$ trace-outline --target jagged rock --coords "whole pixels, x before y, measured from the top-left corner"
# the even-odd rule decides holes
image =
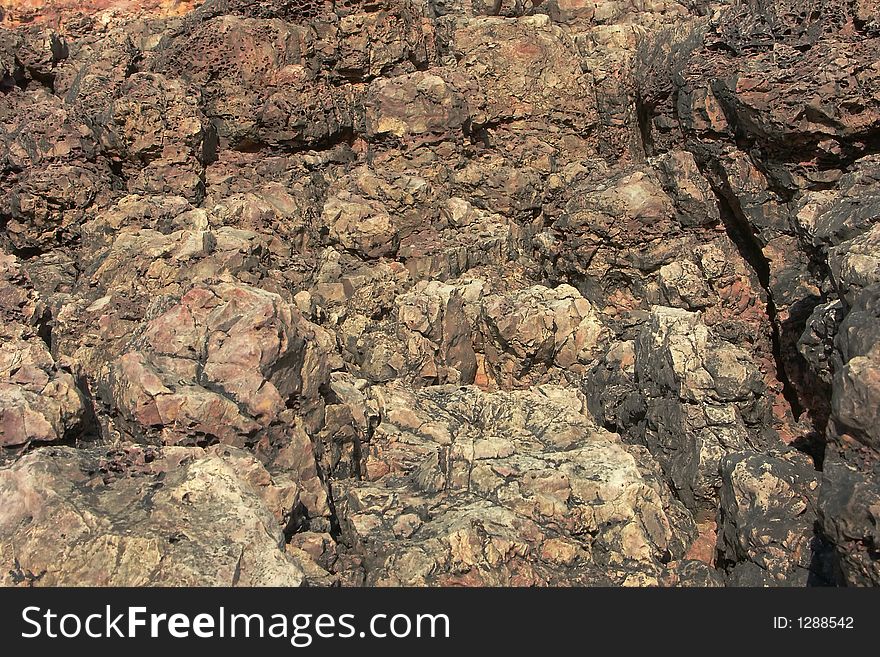
[[[71,373],[59,367],[52,358],[44,343],[23,325],[5,323],[0,331],[0,447],[25,447],[33,443],[50,443],[79,438],[85,431],[86,401]]]
[[[331,239],[343,248],[365,258],[375,258],[395,255],[399,244],[399,233],[391,216],[385,212],[382,206],[357,197],[346,195],[331,198],[325,206],[322,218],[329,229]]]
[[[98,388],[114,413],[113,427],[133,440],[166,445],[209,445],[217,443],[251,448],[273,468],[286,471],[304,489],[301,498],[308,517],[322,519],[329,514],[325,484],[320,479],[309,433],[318,431],[325,407],[320,391],[327,384],[329,371],[329,335],[273,294],[241,285],[223,284],[211,287],[194,287],[178,301],[159,306],[131,339],[125,354],[112,361],[107,378]]]
[[[407,74],[427,68],[437,57],[434,26],[422,19],[421,0],[367,0],[345,1],[334,1],[334,10],[340,18],[338,32],[331,32],[325,43],[320,44],[335,55],[329,58],[333,68],[332,76],[350,80],[368,80],[387,74]]]
[[[823,393],[815,393],[811,371],[800,357],[797,344],[814,309],[835,295],[833,278],[827,277],[828,247],[856,236],[851,231],[870,222],[872,189],[877,189],[868,137],[880,121],[879,105],[872,89],[878,45],[875,29],[860,19],[857,7],[793,0],[766,0],[737,4],[693,24],[691,29],[666,31],[643,43],[635,70],[649,154],[684,148],[691,152],[716,191],[724,199],[725,223],[763,280],[772,301],[771,317],[778,346],[779,379],[785,381],[794,416],[808,408],[815,419],[806,426],[787,418],[783,432],[789,439],[824,430]],[[818,76],[819,64],[831,58],[836,62],[833,73]]]
[[[384,322],[371,322],[366,315],[351,316],[341,327],[342,336],[361,373],[376,382],[409,378],[417,385],[452,383],[488,385],[508,389],[561,378],[562,372],[583,373],[594,358],[598,357],[609,332],[591,305],[570,285],[553,289],[537,286],[504,294],[487,294],[491,283],[481,279],[464,278],[447,281],[420,281],[408,292],[399,296],[396,303],[396,330],[392,333],[386,330]]]
[[[576,174],[574,183],[579,192],[571,196],[549,228],[537,235],[534,241],[537,257],[543,261],[546,275],[551,281],[570,281],[596,308],[614,317],[627,338],[634,337],[628,327],[641,324],[652,303],[703,312],[704,322],[720,335],[750,352],[764,371],[764,381],[773,394],[782,395],[776,376],[772,329],[767,317],[766,296],[759,279],[723,228],[717,201],[690,154],[675,151],[656,158],[651,166],[625,167],[609,172]]]
[[[459,66],[481,80],[476,93],[464,91],[470,112],[470,120],[475,128],[485,127],[490,144],[498,140],[510,140],[513,148],[520,142],[527,143],[529,134],[542,133],[535,138],[553,140],[553,132],[558,131],[568,138],[557,141],[556,147],[563,150],[584,152],[589,150],[582,135],[586,134],[598,123],[591,76],[583,72],[577,62],[577,55],[561,28],[551,23],[546,15],[538,15],[509,20],[490,17],[473,19],[456,26],[450,46]]]
[[[874,224],[871,229],[854,238],[829,249],[828,262],[831,274],[834,278],[842,301],[852,306],[855,296],[860,290],[880,282],[880,232],[880,224]],[[880,211],[880,205],[876,208]]]
[[[775,457],[746,452],[725,456],[721,462],[720,516],[721,522],[718,538],[718,548],[723,559],[729,563],[729,576],[732,584],[742,586],[805,586],[822,580],[821,561],[815,553],[822,551],[821,540],[815,533],[819,477],[808,458],[796,453]]]
[[[242,146],[259,142],[259,119],[262,108],[270,92],[273,76],[277,74],[288,64],[299,63],[301,30],[278,20],[220,16],[195,24],[184,34],[161,47],[151,65],[153,71],[167,75],[182,74],[189,84],[200,87],[204,98],[204,112],[212,121],[221,139]]]
[[[405,76],[401,76],[391,80],[379,79],[370,85],[365,103],[366,137],[370,138],[418,136],[433,133],[443,133],[459,129],[469,119],[465,98],[441,77],[431,73],[420,72]]]
[[[4,15],[0,20],[9,25],[28,24],[35,22],[50,24],[67,20],[78,15],[95,13],[109,10],[112,12],[115,3],[111,0],[53,0],[50,4],[39,0],[1,0],[0,5]],[[199,4],[198,0],[138,0],[134,4],[138,12],[148,16],[172,16],[185,13]],[[132,7],[123,7],[124,12],[127,8],[130,12]]]
[[[134,171],[127,176],[129,191],[142,194],[178,194],[196,202],[203,196],[204,163],[210,156],[210,141],[212,137],[206,118],[200,110],[200,94],[197,88],[185,86],[181,81],[150,73],[135,73],[123,83],[109,109],[106,123],[102,123],[99,139],[106,153],[134,165]]]
[[[354,128],[359,113],[353,110],[360,105],[361,90],[339,89],[311,79],[302,67],[286,67],[278,82],[283,84],[266,101],[260,110],[258,121],[260,139],[269,144],[289,147],[316,145],[342,138]]]
[[[278,238],[233,228],[209,229],[207,216],[200,210],[182,210],[181,199],[163,197],[158,206],[151,201],[136,200],[129,204],[117,206],[117,213],[103,215],[86,227],[96,247],[95,252],[86,256],[87,272],[91,285],[87,294],[81,296],[59,295],[53,337],[57,349],[77,362],[83,375],[96,382],[104,378],[110,362],[120,354],[145,315],[149,306],[160,296],[181,297],[195,284],[221,281],[249,283],[259,283],[271,290],[275,287],[266,280],[280,274],[275,269],[291,252]],[[132,230],[124,225],[130,222],[156,226],[168,233],[151,228]],[[110,242],[103,248],[97,248],[104,241]]]
[[[610,179],[601,180],[588,178],[580,183],[578,194],[572,196],[552,226],[552,231],[538,243],[538,253],[554,266],[551,275],[576,280],[582,293],[595,304],[613,303],[620,312],[639,305],[638,299],[646,298],[647,273],[671,262],[676,254],[695,248],[699,233],[683,232],[679,224],[673,200],[664,191],[662,182],[654,168],[641,168],[615,171]],[[711,210],[707,209],[700,225],[712,223]]]
[[[59,98],[42,89],[32,94],[24,94],[17,88],[4,95],[4,107],[0,112],[0,151],[3,155],[0,170],[4,183],[1,212],[4,219],[6,238],[14,248],[48,248],[62,240],[77,235],[79,224],[93,205],[105,203],[110,197],[114,177],[108,164],[94,161],[95,145],[86,139],[88,128],[75,118]]]
[[[477,360],[473,342],[475,326],[474,310],[468,311],[468,307],[473,308],[478,302],[483,292],[483,282],[477,280],[461,285],[446,284],[438,281],[420,282],[408,293],[398,298],[398,319],[402,339],[406,340],[407,359],[415,366],[418,379],[430,383],[451,383],[472,384],[476,378]]]
[[[236,527],[221,518],[186,516],[187,534],[211,557],[193,568],[193,582],[227,583],[231,557],[268,512],[273,526],[254,540],[267,571],[242,563],[242,583],[401,584],[877,585],[879,155],[877,0],[223,0],[196,3],[0,0],[0,463],[63,492],[35,527],[34,557],[52,564],[14,565],[12,579],[91,583],[118,545],[147,536],[151,520],[133,515],[134,533],[111,513],[106,549],[76,547],[44,537],[69,505],[121,504],[143,499],[136,487],[154,475],[221,484]],[[104,457],[114,471],[149,454],[159,470],[83,490],[80,466],[100,472],[98,443],[122,451]],[[150,558],[191,559],[184,541],[148,543]],[[166,583],[156,572],[143,578],[122,559],[116,582]],[[85,568],[63,571],[61,556],[73,554]],[[170,528],[170,497],[159,520]]]
[[[87,429],[87,402],[72,373],[54,360],[46,344],[48,311],[17,257],[0,252],[0,391],[0,448],[25,448],[34,443],[49,443],[79,439]]]
[[[0,251],[0,312],[5,323],[17,322],[37,329],[40,324],[46,320],[47,309],[39,294],[34,290],[31,278],[21,267],[21,262],[16,256]]]
[[[483,211],[458,197],[453,197],[441,208],[439,217],[433,225],[422,226],[402,239],[398,252],[412,276],[418,280],[446,280],[460,277],[467,272],[484,266],[505,265],[516,261],[528,237],[528,230],[504,216]]]
[[[413,394],[395,385],[373,389],[381,420],[364,449],[364,482],[346,481],[339,502],[346,539],[366,549],[365,573],[367,583],[404,584],[594,584],[656,578],[666,560],[682,555],[695,526],[688,513],[668,495],[648,454],[643,449],[622,445],[616,436],[597,428],[578,395],[559,387],[538,387],[526,392],[484,394],[475,388],[431,387]]]
[[[225,2],[207,3],[184,33],[160,47],[151,66],[158,73],[185,71],[189,82],[201,86],[206,98],[205,114],[212,119],[222,140],[244,150],[256,144],[314,145],[363,127],[365,109],[361,82],[398,68],[409,73],[431,61],[431,35],[409,2],[390,3],[385,11],[356,12],[349,6],[337,21],[319,23],[315,30],[299,21],[327,14],[327,7],[309,8],[297,3],[256,9],[248,3],[234,7]],[[324,74],[337,84],[324,86],[318,76]]]
[[[592,414],[601,421],[602,425],[625,434],[634,427],[638,427],[643,420],[647,409],[645,399],[636,383],[635,372],[635,341],[624,341],[611,343],[608,349],[601,359],[594,365],[585,379],[583,386]]]
[[[834,544],[841,578],[849,585],[878,585],[880,581],[877,554],[880,537],[877,532],[880,495],[880,445],[877,428],[877,401],[880,397],[880,357],[878,327],[880,315],[880,286],[876,283],[865,288],[854,296],[852,309],[844,318],[837,333],[831,401],[831,414],[828,431],[829,442],[825,459],[823,481],[820,497],[820,516],[824,530]]]
[[[746,352],[713,336],[697,314],[678,309],[654,307],[635,344],[635,381],[645,398],[645,427],[643,440],[659,461],[677,494],[691,510],[715,508],[717,492],[721,485],[719,463],[725,455],[750,447],[765,449],[779,439],[769,431],[769,407],[762,397],[763,387],[760,375]]]
[[[840,360],[832,382],[832,416],[837,432],[849,434],[876,453],[880,451],[880,427],[877,407],[873,402],[880,397],[880,329],[877,322],[880,317],[880,284],[873,284],[863,290],[855,300],[854,306],[842,321],[835,342],[840,353]]]
[[[362,445],[367,442],[379,418],[378,409],[374,400],[368,396],[367,383],[366,379],[355,379],[349,375],[334,372],[329,385],[331,393],[326,396],[325,422],[318,439],[321,444],[321,461],[324,471],[337,478],[360,477],[362,470]]]
[[[267,428],[295,402],[304,416],[319,411],[321,386],[325,385],[328,375],[327,359],[329,336],[320,328],[310,323],[276,295],[242,285],[221,284],[213,287],[195,287],[182,296],[179,302],[157,309],[132,340],[128,352],[114,363],[109,384],[109,392],[122,413],[134,423],[133,430],[139,432],[158,430],[164,442],[172,444],[198,436],[236,436],[241,443],[247,442],[257,427]],[[159,400],[189,380],[211,397],[222,399],[227,410],[241,416],[248,430],[229,434],[226,412],[217,417],[196,414],[201,428],[191,428],[174,412],[164,417]],[[160,383],[165,376],[171,388]],[[153,377],[146,376],[151,370],[155,372]]]
[[[832,362],[835,354],[834,340],[844,315],[844,307],[840,301],[836,300],[816,307],[807,322],[805,330],[798,342],[800,353],[809,364],[812,371],[824,385],[830,385],[832,380],[834,371]]]
[[[44,448],[31,453],[12,465],[0,468],[0,488],[5,502],[0,513],[0,535],[4,536],[0,580],[5,585],[50,586],[301,586],[304,572],[284,551],[283,518],[272,513],[275,508],[289,510],[296,503],[297,487],[277,483],[251,458],[228,448],[204,450],[200,448],[150,448],[130,447],[123,450]]]
[[[598,356],[609,333],[591,304],[574,287],[562,285],[554,289],[536,286],[508,295],[488,295],[482,300],[480,316],[484,339],[487,368],[495,381],[505,387],[525,385],[533,377],[541,378],[540,368],[556,367],[575,372],[583,372],[593,359]]]
[[[822,526],[825,533],[834,544],[837,557],[837,563],[843,582],[851,586],[877,586],[880,581],[877,553],[880,537],[877,530],[880,517],[880,498],[876,465],[872,472],[849,465],[835,458],[828,458],[825,463],[819,507]]]

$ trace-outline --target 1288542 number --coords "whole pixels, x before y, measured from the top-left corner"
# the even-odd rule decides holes
[[[797,626],[801,629],[854,629],[854,621],[853,617],[820,617],[798,617],[796,620]]]

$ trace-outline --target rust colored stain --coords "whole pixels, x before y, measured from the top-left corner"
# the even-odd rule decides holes
[[[185,14],[204,2],[203,0],[0,0],[0,23],[7,27],[30,24],[46,24],[56,26],[63,26],[67,19],[76,15],[88,15],[111,11],[117,14],[142,16],[176,16]]]
[[[694,541],[685,557],[687,559],[699,560],[714,566],[717,536],[717,524],[713,521],[708,521],[698,524],[699,535]]]
[[[544,53],[542,49],[538,44],[527,42],[515,43],[512,49],[515,55],[528,59],[536,59]]]

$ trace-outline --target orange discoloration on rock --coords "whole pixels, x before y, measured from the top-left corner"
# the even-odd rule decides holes
[[[713,521],[709,521],[702,523],[698,523],[698,529],[699,533],[684,558],[701,561],[710,565],[714,565],[715,561],[717,534],[717,524]]]
[[[178,16],[183,15],[202,4],[203,0],[24,0],[0,0],[0,24],[14,26],[34,23],[61,26],[71,17],[77,15],[90,15],[107,12],[119,15],[146,16]]]

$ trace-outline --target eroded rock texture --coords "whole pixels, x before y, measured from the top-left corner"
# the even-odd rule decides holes
[[[236,585],[249,586],[300,586],[304,579],[303,569],[283,551],[285,511],[298,501],[296,484],[277,485],[253,457],[223,448],[168,448],[159,453],[147,448],[131,447],[116,451],[66,448],[50,448],[29,454],[0,473],[0,490],[10,503],[3,507],[0,523],[4,537],[3,560],[11,566],[2,573],[3,585],[27,583],[52,586],[77,585],[85,581],[100,586]],[[59,541],[58,529],[65,532]]]
[[[285,2],[0,2],[0,559],[0,579],[8,585],[542,585],[783,586],[880,584],[880,9],[875,0],[735,0],[720,3],[551,0],[328,0]]]

